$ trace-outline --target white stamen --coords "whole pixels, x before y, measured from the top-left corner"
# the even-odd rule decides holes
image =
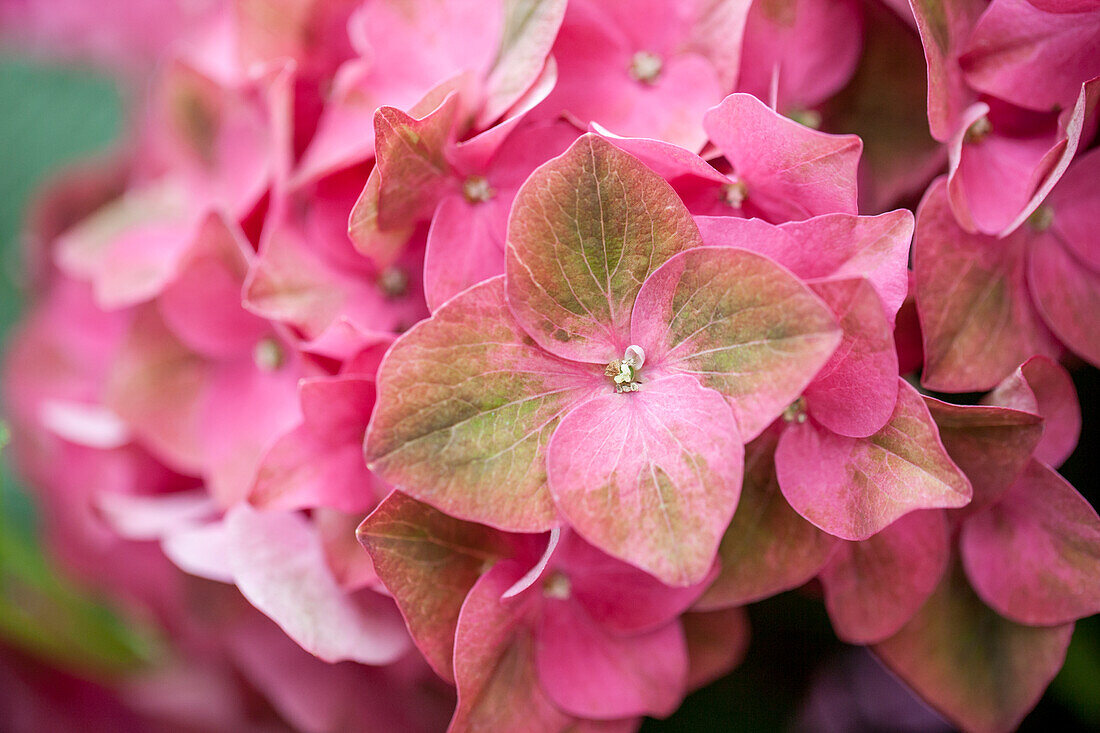
[[[568,600],[571,596],[571,583],[565,575],[559,572],[554,572],[545,581],[543,587],[543,592],[545,597],[558,600]]]
[[[801,396],[785,408],[782,416],[785,422],[790,423],[802,424],[806,422],[807,418],[805,398]]]
[[[654,84],[660,75],[663,65],[661,58],[652,52],[646,51],[638,51],[632,58],[629,72],[632,77],[638,81],[649,84]]]
[[[470,204],[487,202],[494,196],[495,192],[490,186],[488,181],[484,177],[478,176],[470,176],[463,182],[463,195]]]
[[[964,141],[967,143],[978,143],[985,139],[992,130],[992,125],[987,116],[982,116],[976,120],[969,126],[964,134]]]
[[[747,189],[744,183],[740,181],[736,181],[725,185],[722,188],[724,200],[732,208],[737,209],[741,208],[747,196]]]
[[[395,298],[400,297],[406,294],[408,287],[408,276],[405,271],[400,268],[395,266],[391,266],[382,271],[378,276],[377,280],[377,284],[387,298]]]
[[[645,355],[642,348],[632,344],[625,351],[623,359],[610,362],[605,369],[605,374],[613,378],[616,393],[633,392],[638,391],[640,383],[637,378],[639,371],[645,360]]]
[[[273,338],[267,337],[258,341],[255,346],[253,352],[253,357],[255,365],[260,369],[264,371],[270,372],[278,370],[285,363],[285,355],[281,345]]]

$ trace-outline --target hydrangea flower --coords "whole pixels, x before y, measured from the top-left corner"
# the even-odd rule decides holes
[[[760,256],[730,248],[702,248],[697,228],[670,186],[635,160],[595,135],[585,135],[560,157],[535,171],[517,196],[510,222],[505,275],[463,292],[395,343],[379,371],[379,400],[365,443],[370,467],[405,492],[455,515],[512,531],[544,531],[565,521],[596,546],[677,585],[695,584],[707,574],[720,536],[737,502],[742,436],[753,437],[783,410],[828,358],[840,339],[834,319],[820,300],[778,266]],[[645,357],[625,386],[618,369],[633,355]]]

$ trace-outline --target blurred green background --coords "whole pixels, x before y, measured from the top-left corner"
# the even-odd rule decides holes
[[[123,98],[111,78],[88,69],[56,65],[0,53],[0,134],[0,337],[5,346],[26,299],[21,253],[21,232],[28,204],[36,188],[67,163],[110,148],[121,132],[124,117]],[[147,630],[129,629],[107,604],[60,575],[40,550],[33,502],[14,476],[5,451],[0,451],[0,655],[6,646],[71,672],[96,675],[134,668],[151,653]],[[6,442],[7,424],[0,427],[0,442]]]
[[[109,149],[121,131],[125,117],[123,96],[108,76],[89,70],[49,64],[0,53],[0,159],[0,242],[3,256],[0,271],[0,331],[6,340],[24,299],[20,260],[20,228],[33,189],[61,166],[85,155]],[[41,552],[36,538],[33,503],[12,477],[5,457],[0,453],[0,655],[7,647],[78,674],[131,668],[149,655],[148,633],[127,628],[106,604],[58,575]],[[691,696],[679,712],[667,721],[647,721],[645,731],[707,731],[732,730],[767,731],[788,729],[817,665],[845,651],[832,636],[821,604],[795,591],[752,607],[753,642],[745,663],[736,673]],[[1037,709],[1024,723],[1023,730],[1100,730],[1100,621],[1095,617],[1080,623],[1065,667]],[[1097,441],[1100,388],[1095,370],[1086,370],[1077,379],[1086,418],[1082,446],[1063,471],[1096,504],[1095,459],[1083,457]],[[53,610],[48,613],[31,613],[32,608]]]
[[[10,330],[19,315],[24,298],[20,244],[20,233],[27,204],[35,187],[64,164],[92,153],[108,149],[119,133],[123,115],[121,95],[109,78],[91,71],[41,63],[0,54],[0,98],[7,101],[0,106],[0,241],[2,248],[0,271],[0,339],[6,344]],[[26,533],[31,525],[28,505],[21,493],[15,489],[5,458],[2,501],[4,530]]]

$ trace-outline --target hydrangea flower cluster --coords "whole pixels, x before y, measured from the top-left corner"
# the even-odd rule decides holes
[[[1092,0],[482,0],[163,0],[155,24],[128,11],[89,17],[76,0],[0,4],[0,17],[37,35],[97,50],[105,39],[144,89],[128,149],[110,162],[69,171],[42,195],[26,241],[35,302],[6,356],[6,403],[18,468],[38,492],[50,546],[70,570],[167,630],[174,652],[162,669],[119,692],[141,714],[189,726],[258,731],[275,718],[299,730],[449,730],[626,731],[676,710],[686,694],[735,668],[750,641],[745,605],[816,581],[838,638],[866,647],[930,706],[966,731],[1014,729],[1061,667],[1075,620],[1100,612],[1100,517],[1056,471],[1076,446],[1082,419],[1066,364],[1100,366],[1100,150],[1091,150],[1100,84],[1100,4]],[[183,686],[203,704],[181,707],[167,691]]]

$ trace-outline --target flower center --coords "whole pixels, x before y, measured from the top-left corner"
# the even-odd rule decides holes
[[[487,202],[494,196],[495,192],[484,177],[480,176],[470,176],[463,182],[463,194],[468,203],[473,204]]]
[[[1047,230],[1053,222],[1054,216],[1054,210],[1048,205],[1042,204],[1028,217],[1027,222],[1032,229],[1037,232],[1043,232]]]
[[[609,362],[605,369],[605,375],[612,378],[616,393],[634,392],[638,390],[641,383],[637,378],[645,359],[644,351],[636,345],[631,345],[626,350],[622,359]]]
[[[969,143],[979,143],[987,137],[992,131],[992,124],[986,116],[982,116],[973,122],[967,129],[964,135],[964,142]]]
[[[653,53],[648,51],[639,51],[632,56],[629,72],[632,77],[636,80],[644,83],[651,84],[655,83],[660,75],[662,69],[663,63],[660,57]]]
[[[278,370],[285,362],[286,357],[282,346],[273,337],[265,337],[257,342],[254,347],[253,354],[253,359],[256,366],[263,371],[270,372]]]
[[[571,596],[571,583],[566,575],[560,572],[555,571],[548,576],[543,583],[543,593],[545,597],[558,600],[568,600]]]
[[[406,294],[408,287],[408,276],[404,270],[395,266],[391,266],[382,271],[377,278],[377,284],[383,293],[388,298],[397,298]]]
[[[806,402],[805,398],[801,396],[785,408],[782,416],[785,422],[790,423],[802,424],[806,422],[807,418],[806,407]]]
[[[741,208],[747,196],[747,188],[741,180],[722,185],[722,196],[726,203],[732,208],[737,209]]]

